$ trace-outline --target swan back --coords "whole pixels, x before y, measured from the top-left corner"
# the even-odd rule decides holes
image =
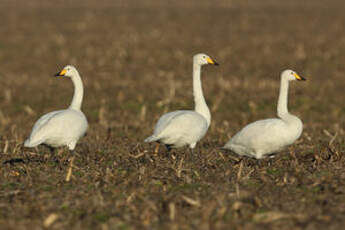
[[[56,147],[65,145],[69,146],[69,145],[77,142],[86,132],[88,125],[85,115],[81,111],[77,111],[72,109],[65,110],[56,111],[46,114],[39,119],[35,124],[30,136],[25,143],[25,147],[33,147],[38,145],[44,143],[53,147]]]
[[[184,110],[186,111],[176,111],[163,115],[159,120],[156,127],[153,135],[148,142],[160,140],[162,142],[166,144],[172,145],[174,147],[181,147],[185,145],[192,145],[199,141],[206,133],[208,129],[208,125],[206,119],[201,115],[193,111]]]

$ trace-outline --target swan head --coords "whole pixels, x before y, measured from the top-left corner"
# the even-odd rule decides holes
[[[54,75],[57,77],[69,77],[71,78],[78,74],[78,73],[77,69],[73,66],[72,65],[68,65],[66,66],[59,72]]]
[[[213,65],[219,65],[216,61],[207,55],[202,53],[194,55],[193,59],[194,63],[195,63],[201,66],[204,65],[210,64]]]
[[[306,79],[298,75],[295,71],[291,70],[287,69],[289,70],[284,70],[281,74],[281,78],[289,81],[294,81],[296,80],[301,81],[305,81]]]

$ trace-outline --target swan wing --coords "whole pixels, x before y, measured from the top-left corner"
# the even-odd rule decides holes
[[[286,132],[287,126],[285,122],[280,119],[266,119],[264,120],[256,121],[246,126],[232,138],[229,142],[232,143],[239,144],[247,146],[251,146],[257,143],[267,144],[268,143],[274,143],[279,141],[280,137]]]
[[[49,139],[56,143],[56,145],[68,144],[70,143],[64,143],[69,140],[72,142],[76,142],[79,138],[85,134],[88,124],[85,115],[81,112],[76,111],[71,109],[66,110],[54,111],[43,116],[37,121],[29,138],[25,144],[28,144],[28,147],[37,145],[43,143]],[[58,141],[61,140],[61,143]]]
[[[175,116],[170,117],[169,121],[165,123],[163,128],[160,131],[160,133],[157,133],[157,137],[165,143],[170,144],[177,146],[183,146],[183,145],[196,143],[198,141],[206,134],[208,127],[206,119],[201,115],[193,111],[181,111],[173,115]]]
[[[246,126],[237,134],[236,133],[236,138],[234,137],[235,138],[242,139],[244,138],[249,139],[261,136],[269,136],[284,128],[285,125],[283,121],[279,119],[267,119],[263,120],[260,120],[252,123]]]
[[[160,118],[156,124],[153,135],[149,137],[144,140],[146,142],[153,142],[159,140],[159,135],[170,123],[174,118],[180,114],[182,114],[187,111],[180,110],[178,111],[176,111],[167,113],[160,117]]]
[[[289,139],[290,133],[288,125],[284,121],[280,119],[267,119],[254,122],[246,126],[232,138],[229,141],[224,147],[225,148],[230,149],[237,153],[241,155],[245,155],[253,157],[259,159],[263,157],[268,154],[279,151],[286,145],[291,144]]]
[[[63,111],[64,110],[58,110],[60,111],[56,111],[50,112],[42,116],[38,119],[34,125],[30,135],[30,138],[36,135],[36,133],[46,125],[50,120],[53,117],[57,114]]]
[[[186,112],[188,111],[179,110],[179,111],[170,112],[165,114],[162,116],[161,116],[156,125],[154,131],[154,135],[157,136],[168,126],[173,119]]]

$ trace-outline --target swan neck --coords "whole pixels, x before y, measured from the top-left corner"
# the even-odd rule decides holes
[[[195,106],[195,111],[200,114],[206,119],[208,126],[210,125],[211,117],[211,115],[208,107],[205,100],[202,89],[201,76],[201,65],[194,62],[193,67],[193,91]]]
[[[287,79],[283,79],[283,77],[281,80],[279,96],[278,101],[277,111],[278,117],[282,118],[288,114],[289,114],[288,109],[288,94],[289,82]]]
[[[72,101],[69,107],[69,108],[77,110],[80,110],[83,98],[84,88],[83,90],[83,85],[82,81],[78,72],[76,72],[71,78],[74,85],[74,93]]]

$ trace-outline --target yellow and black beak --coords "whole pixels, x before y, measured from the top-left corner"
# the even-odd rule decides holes
[[[209,64],[210,64],[218,66],[219,64],[214,60],[210,58],[207,58],[208,65]]]
[[[306,79],[302,77],[295,73],[294,75],[297,80],[300,81],[306,81]]]
[[[62,70],[54,75],[54,76],[58,77],[61,76],[65,76],[65,75],[67,71],[68,70],[64,69]]]

